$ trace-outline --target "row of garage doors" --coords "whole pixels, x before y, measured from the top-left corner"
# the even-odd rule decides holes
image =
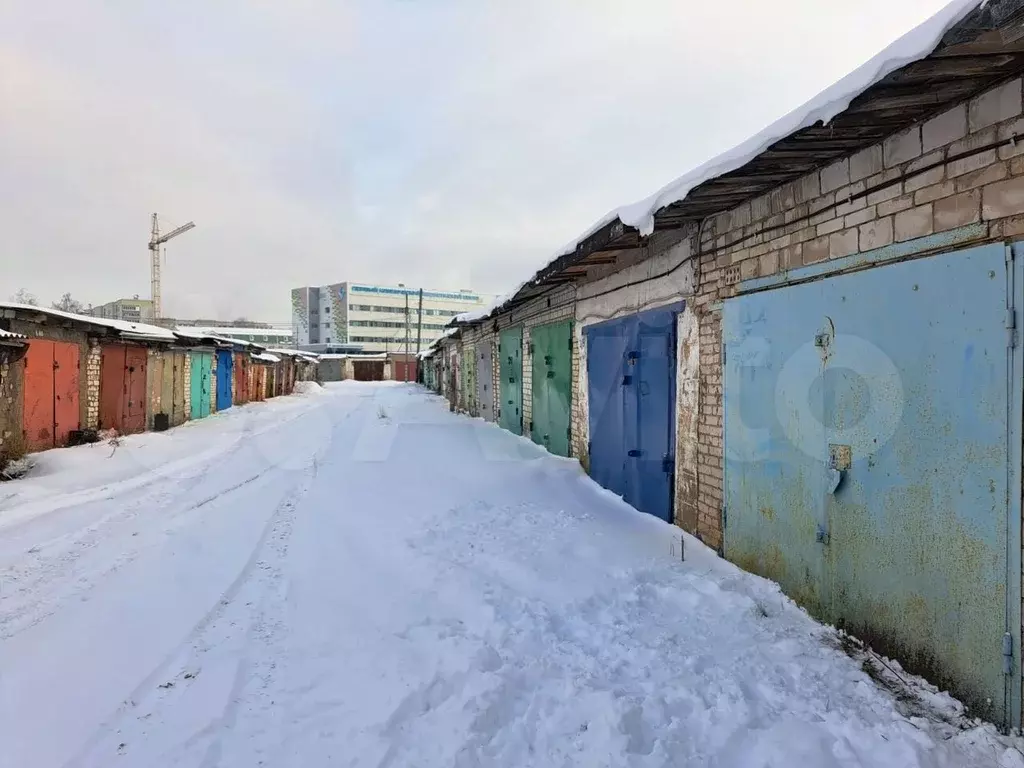
[[[586,327],[590,472],[594,479],[638,509],[671,522],[673,498],[676,358],[676,318],[683,307],[681,303]],[[526,434],[553,454],[569,457],[571,443],[573,322],[565,321],[530,328],[531,388],[531,411],[529,423],[524,422],[523,397],[523,330],[518,326],[501,331],[497,345],[499,381],[495,387],[491,342],[477,344],[473,361],[463,361],[462,384],[474,399],[481,416],[516,434]],[[497,413],[491,410],[496,399]]]
[[[191,378],[189,396],[192,419],[208,417],[215,406],[218,411],[230,408],[233,403],[262,398],[256,390],[251,394],[247,359],[228,350],[181,352],[167,352],[151,359],[146,348],[126,345],[107,345],[101,349],[99,423],[100,429],[114,429],[125,435],[147,430],[147,412],[158,402],[157,411],[167,416],[167,426],[177,426],[186,420],[185,355],[191,355]],[[34,339],[29,342],[25,360],[23,428],[28,451],[39,451],[68,444],[71,434],[81,428],[81,357],[79,344],[45,339]],[[217,357],[216,373],[213,364],[214,353]]]

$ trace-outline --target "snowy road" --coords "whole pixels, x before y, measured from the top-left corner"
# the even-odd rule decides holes
[[[769,583],[739,572],[688,538],[685,562],[679,562],[679,530],[638,514],[594,486],[572,462],[552,458],[492,426],[449,414],[445,402],[411,386],[343,384],[322,393],[253,405],[163,434],[135,436],[115,450],[104,444],[44,454],[36,478],[0,486],[0,764],[3,768],[128,767],[318,768],[322,766],[735,766],[743,768],[861,766],[1024,766],[1024,761],[986,726],[966,730],[920,718],[907,719],[827,631],[810,621]]]

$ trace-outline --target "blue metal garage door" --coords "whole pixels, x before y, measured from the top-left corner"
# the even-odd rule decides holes
[[[216,407],[217,411],[225,410],[231,407],[233,403],[232,391],[233,371],[233,358],[231,350],[217,350],[216,386]]]
[[[724,306],[726,475],[725,548],[727,558],[772,579],[815,614],[868,641],[876,649],[956,693],[980,715],[999,722],[1019,705],[1020,567],[1019,563],[1020,361],[1008,329],[1023,281],[1018,261],[1000,244],[881,267],[728,300]],[[1017,656],[1002,657],[1008,642]]]
[[[596,324],[586,328],[587,350],[590,473],[597,483],[620,495],[634,507],[667,521],[672,521],[672,481],[674,466],[675,383],[676,379],[675,333],[676,317],[683,305],[675,304],[617,320]]]

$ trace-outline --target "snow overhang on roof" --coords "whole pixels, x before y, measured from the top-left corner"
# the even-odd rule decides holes
[[[646,199],[613,210],[550,259],[528,279],[484,309],[456,316],[450,326],[474,324],[536,297],[555,286],[584,277],[590,267],[616,262],[614,253],[641,248],[652,232],[679,229],[733,208],[925,120],[1024,71],[1024,31],[1021,27],[1024,0],[952,0],[940,11],[841,80],[745,142],[680,177]]]
[[[256,360],[263,363],[274,364],[281,362],[281,357],[264,352],[262,353],[252,355],[252,359]]]
[[[70,321],[99,328],[107,328],[115,330],[120,337],[127,340],[166,342],[174,342],[176,337],[172,331],[158,326],[116,320],[76,314],[54,309],[10,302],[0,302],[0,310],[6,309],[27,314],[39,314]]]
[[[13,344],[17,345],[28,338],[24,335],[0,329],[0,344]]]

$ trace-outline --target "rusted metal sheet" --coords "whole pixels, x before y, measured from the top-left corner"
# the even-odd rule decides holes
[[[743,567],[776,580],[812,613],[868,641],[873,648],[954,693],[984,718],[1003,723],[1012,713],[1020,686],[1020,564],[1006,552],[1020,549],[1019,512],[1009,513],[1011,497],[1019,510],[1019,393],[1021,375],[1007,307],[1020,307],[1024,273],[1005,247],[993,245],[906,262],[728,300],[723,313],[725,353],[725,555]],[[1009,643],[1012,657],[1003,659],[1004,641]]]
[[[123,434],[130,434],[144,431],[146,427],[146,402],[147,352],[145,348],[121,345],[105,345],[101,351],[101,367],[99,425],[101,429],[113,429]]]
[[[415,382],[417,374],[417,364],[415,360],[404,360],[396,358],[392,360],[394,365],[393,380],[405,382],[403,381]]]
[[[239,405],[244,404],[249,402],[249,360],[247,354],[236,352],[234,355],[234,404]]]
[[[43,450],[67,444],[69,433],[80,428],[80,364],[79,348],[78,344],[42,339],[34,339],[29,342],[29,348],[25,358],[24,382],[25,386],[24,417],[25,443],[28,450]]]
[[[384,378],[384,360],[353,360],[353,367],[354,377],[356,381],[382,381]]]
[[[53,342],[45,339],[33,339],[28,344],[28,349],[24,359],[24,435],[26,448],[30,451],[45,450],[54,447],[54,359]]]

